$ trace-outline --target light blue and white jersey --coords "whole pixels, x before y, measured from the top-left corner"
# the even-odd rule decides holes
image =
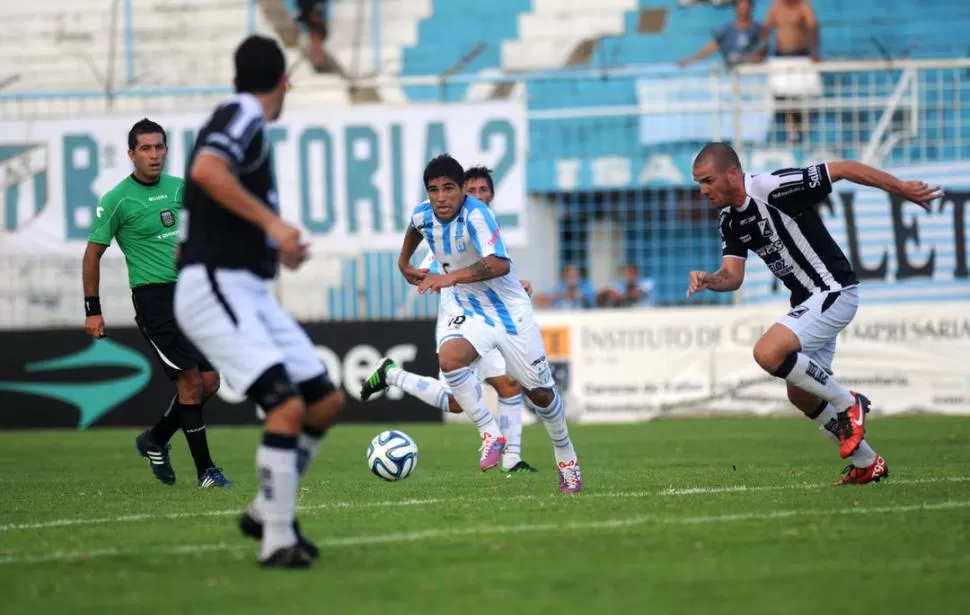
[[[417,206],[411,216],[410,225],[423,235],[442,273],[468,267],[491,254],[512,261],[493,213],[484,203],[471,196],[465,196],[464,205],[451,221],[441,221],[435,215],[429,200]],[[531,301],[523,288],[512,263],[509,274],[481,282],[455,285],[447,299],[442,291],[442,302],[453,299],[456,307],[452,312],[482,319],[489,326],[502,328],[511,335],[517,335],[519,331],[529,329],[535,322]]]
[[[439,294],[438,320],[447,320],[453,316],[465,313],[458,305],[454,295],[455,291],[453,287],[449,287],[441,290]],[[427,269],[430,275],[437,275],[442,273],[441,269],[438,262],[433,253],[429,251],[418,267],[420,269]]]

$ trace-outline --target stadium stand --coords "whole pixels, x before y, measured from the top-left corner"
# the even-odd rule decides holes
[[[774,98],[759,67],[739,77],[741,97],[749,108],[737,128],[735,84],[717,60],[682,70],[673,63],[699,49],[733,15],[731,6],[680,6],[678,0],[490,0],[330,0],[328,48],[341,74],[316,74],[302,61],[301,36],[293,21],[294,0],[183,0],[175,4],[154,0],[53,0],[37,7],[4,2],[0,14],[8,26],[0,36],[0,110],[51,116],[77,107],[78,92],[85,92],[102,105],[106,85],[120,98],[112,109],[180,110],[195,91],[194,109],[225,94],[232,68],[225,59],[241,35],[251,30],[274,33],[286,46],[294,73],[293,106],[324,108],[361,102],[446,102],[524,97],[529,110],[528,193],[557,212],[560,264],[577,264],[586,274],[604,267],[594,245],[604,237],[618,246],[610,264],[636,264],[655,284],[658,305],[682,301],[682,273],[690,262],[717,260],[718,246],[709,213],[701,207],[686,211],[682,203],[693,198],[688,177],[665,185],[645,181],[659,159],[682,164],[705,140],[740,136],[747,147],[790,153],[797,161],[819,156],[871,159],[889,165],[970,159],[970,110],[966,71],[939,66],[889,65],[885,59],[963,59],[969,54],[961,34],[970,23],[970,4],[958,0],[924,3],[871,0],[813,0],[822,40],[822,96],[801,101],[808,122],[799,142],[791,143],[782,107]],[[336,268],[346,281],[327,288],[330,315],[371,313],[354,288],[386,288],[372,293],[393,297],[400,290],[376,273],[394,269],[386,254],[365,254]],[[771,0],[757,1],[754,19],[763,21]],[[152,93],[120,106],[127,94]],[[727,295],[708,295],[701,300],[730,301]],[[421,315],[433,307],[422,302]]]

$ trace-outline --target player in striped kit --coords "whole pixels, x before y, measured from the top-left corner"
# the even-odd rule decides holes
[[[858,162],[840,161],[753,175],[743,173],[737,153],[725,143],[711,143],[704,147],[693,162],[693,175],[705,197],[720,209],[719,228],[722,239],[723,263],[717,272],[692,271],[689,275],[688,296],[705,289],[723,292],[736,291],[743,283],[747,251],[755,252],[791,292],[791,310],[764,333],[754,347],[754,359],[766,372],[787,382],[789,400],[840,446],[840,456],[852,460],[837,485],[876,483],[890,474],[885,459],[874,451],[865,439],[865,416],[871,404],[867,398],[846,388],[833,377],[832,364],[838,335],[852,321],[859,306],[858,281],[850,263],[827,230],[815,207],[831,193],[833,183],[841,179],[877,188],[902,197],[928,210],[930,202],[942,196],[938,189],[919,181],[905,181]]]
[[[486,383],[494,389],[498,395],[499,423],[502,433],[507,440],[501,463],[501,473],[533,473],[539,471],[521,458],[522,414],[524,410],[522,388],[506,374],[506,363],[500,352],[496,348],[483,356],[476,364],[475,371],[479,382]],[[445,382],[443,373],[436,379],[412,373],[400,368],[390,359],[385,357],[378,367],[362,385],[361,400],[366,401],[375,394],[390,386],[394,386],[432,406],[439,407],[443,412],[462,413],[461,408]],[[464,192],[490,205],[494,196],[494,185],[490,170],[482,166],[466,169],[464,180]],[[436,331],[436,342],[441,339],[451,318],[464,313],[455,300],[453,287],[441,290]],[[433,275],[442,273],[434,253],[430,252],[418,268]],[[523,286],[530,295],[531,287],[523,280]]]
[[[478,429],[482,440],[480,468],[486,470],[497,466],[507,442],[484,402],[481,386],[472,367],[492,350],[498,349],[505,360],[508,373],[525,391],[525,401],[544,425],[552,439],[563,494],[580,492],[582,485],[580,465],[568,432],[562,400],[555,386],[539,328],[534,317],[531,301],[518,278],[494,216],[484,202],[463,193],[464,169],[453,157],[441,155],[429,162],[424,173],[424,183],[430,199],[414,209],[399,257],[399,267],[409,283],[418,286],[421,293],[436,292],[453,287],[455,301],[462,312],[449,319],[438,341],[439,365],[456,400]],[[444,273],[432,275],[410,264],[410,259],[422,241],[426,241]]]

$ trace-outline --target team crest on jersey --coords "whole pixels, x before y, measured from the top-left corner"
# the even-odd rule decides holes
[[[758,220],[757,223],[763,237],[768,238],[772,236],[772,230],[768,220]]]
[[[175,216],[172,210],[165,209],[160,211],[160,218],[163,226],[167,227],[171,227],[175,225]]]

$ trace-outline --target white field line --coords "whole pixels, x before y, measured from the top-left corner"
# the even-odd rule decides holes
[[[116,524],[155,520],[231,516],[241,514],[242,508],[208,511],[198,511],[178,513],[147,513],[98,518],[70,518],[28,523],[19,523],[0,525],[0,533],[22,530],[34,530],[83,525]],[[831,488],[828,483],[794,483],[785,485],[765,486],[721,486],[686,488],[670,488],[658,491],[624,492],[595,492],[573,496],[569,499],[605,498],[609,499],[688,496],[773,491],[808,490]],[[486,498],[440,498],[397,500],[366,502],[342,501],[301,506],[297,509],[302,512],[338,509],[360,509],[388,507],[422,506],[440,504],[457,504],[499,500],[500,496]],[[890,484],[911,485],[970,482],[970,476],[956,476],[919,479],[892,479]],[[564,496],[557,494],[544,495],[509,495],[504,498],[512,502],[536,500],[563,500]],[[855,487],[844,487],[849,490]]]
[[[586,530],[608,530],[641,526],[721,524],[746,521],[768,521],[801,517],[814,518],[845,515],[903,514],[914,512],[926,512],[970,508],[970,500],[908,505],[811,510],[796,509],[721,515],[687,517],[677,516],[640,516],[629,518],[592,521],[455,528],[436,528],[412,532],[356,536],[322,541],[317,544],[324,549],[379,544],[416,542],[443,539],[497,535]],[[247,550],[240,544],[216,543],[212,544],[186,545],[166,549],[136,550],[124,550],[110,547],[85,551],[56,551],[38,554],[16,554],[0,557],[0,565],[70,561],[81,562],[93,559],[112,557],[134,557],[174,555],[193,555],[207,552],[236,551],[242,553]]]

